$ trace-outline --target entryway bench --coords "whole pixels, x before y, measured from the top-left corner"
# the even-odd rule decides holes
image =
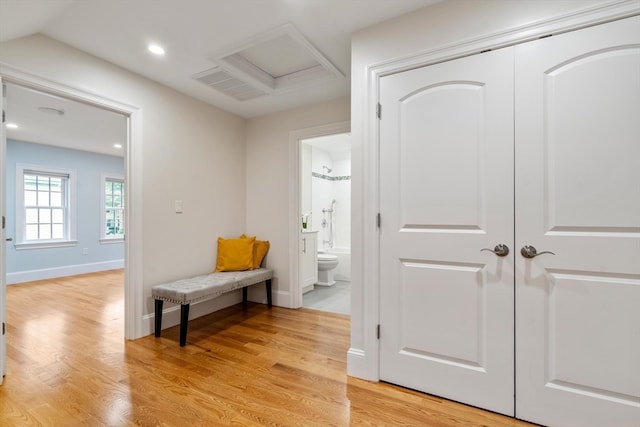
[[[273,269],[259,268],[254,270],[227,272],[218,272],[158,285],[152,287],[152,296],[155,300],[155,337],[160,337],[161,332],[163,303],[165,301],[181,305],[180,330],[180,346],[185,346],[186,342],[189,308],[189,304],[215,298],[227,292],[242,288],[243,292],[243,309],[246,309],[247,301],[247,287],[258,283],[265,282],[266,288],[268,307],[272,307],[272,286]]]

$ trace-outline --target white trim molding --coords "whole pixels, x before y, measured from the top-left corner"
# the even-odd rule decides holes
[[[16,249],[38,249],[56,247],[74,246],[77,242],[77,187],[76,170],[56,167],[52,167],[47,165],[40,165],[16,163],[15,194],[15,208],[16,228],[15,245]],[[30,241],[26,240],[25,219],[25,198],[24,177],[26,172],[37,175],[58,175],[62,178],[66,178],[63,182],[62,202],[60,207],[64,212],[64,237],[58,239]]]
[[[636,0],[620,0],[607,3],[602,3],[580,10],[492,33],[452,43],[424,51],[374,64],[368,67],[367,77],[372,73],[379,78],[379,77],[471,55],[488,50],[492,50],[523,43],[551,35],[555,35],[640,14],[640,3]]]
[[[76,246],[78,242],[77,240],[53,240],[45,242],[43,241],[33,243],[31,242],[21,243],[15,242],[14,246],[16,250],[46,249],[52,248],[71,247]]]
[[[479,53],[483,51],[524,43],[545,36],[563,33],[640,14],[640,3],[636,0],[621,0],[602,3],[569,13],[555,16],[493,33],[455,42],[424,51],[375,63],[366,67],[366,93],[364,99],[352,99],[352,111],[356,106],[363,111],[360,158],[362,162],[361,178],[362,182],[361,206],[357,207],[362,216],[362,228],[361,245],[351,249],[362,253],[362,266],[371,266],[371,268],[362,268],[361,275],[362,284],[357,289],[352,288],[352,308],[356,300],[359,308],[352,311],[352,342],[360,342],[364,348],[351,348],[348,353],[347,368],[348,375],[375,381],[380,380],[379,363],[379,342],[375,331],[379,322],[380,282],[378,269],[373,267],[379,265],[379,238],[375,220],[379,207],[379,126],[376,110],[379,99],[379,80],[385,76]]]
[[[119,243],[124,241],[124,236],[120,235],[115,237],[110,237],[105,234],[106,229],[105,227],[106,221],[106,187],[105,185],[108,180],[117,181],[125,183],[124,175],[113,173],[101,173],[101,190],[100,223],[99,235],[100,235],[100,244]],[[125,231],[126,229],[126,221],[125,223]],[[126,196],[126,190],[125,192],[125,198]]]
[[[75,265],[71,265],[51,268],[7,273],[6,278],[6,282],[8,285],[27,282],[77,275],[124,268],[124,259]]]
[[[189,320],[208,315],[241,302],[242,298],[240,290],[226,293],[216,298],[202,301],[191,305],[189,313]],[[162,330],[172,327],[180,323],[180,305],[176,304],[166,303],[163,310],[162,321]],[[263,285],[249,287],[249,300],[253,302],[257,302],[266,304],[266,293]],[[143,330],[145,336],[153,334],[155,327],[155,312],[144,315],[143,322]],[[287,301],[288,297],[287,293],[275,291],[273,295],[273,306],[283,306],[277,302],[280,299]],[[257,289],[261,290],[261,297],[257,299],[251,298],[257,294]]]
[[[299,277],[299,254],[301,253],[300,232],[300,217],[301,207],[300,184],[301,177],[300,164],[300,145],[302,140],[312,138],[350,132],[350,121],[343,121],[324,125],[292,131],[289,134],[289,172],[291,170],[289,186],[289,266],[290,300],[286,307],[291,308],[298,308],[302,307],[302,289]]]

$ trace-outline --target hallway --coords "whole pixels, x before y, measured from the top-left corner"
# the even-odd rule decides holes
[[[178,327],[167,329],[159,339],[149,336],[133,341],[123,340],[123,271],[113,271],[8,286],[8,372],[0,391],[0,426],[157,426],[279,425],[284,426],[410,425],[431,426],[524,426],[529,424],[477,409],[383,383],[375,383],[346,377],[346,354],[349,344],[349,316],[305,309],[295,310],[251,304],[245,313],[236,305],[190,322],[187,347],[178,347]]]

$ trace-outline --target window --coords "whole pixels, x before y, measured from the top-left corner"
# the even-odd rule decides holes
[[[125,231],[125,186],[123,178],[103,175],[102,219],[101,223],[102,231],[102,242],[109,241],[120,241],[124,239]]]
[[[75,230],[73,205],[73,172],[69,171],[55,170],[45,167],[38,167],[22,165],[17,165],[16,222],[16,233],[17,239],[16,246],[26,248],[31,247],[66,246],[75,243]]]

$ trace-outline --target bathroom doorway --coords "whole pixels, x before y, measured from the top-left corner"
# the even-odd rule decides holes
[[[344,132],[302,139],[299,141],[300,201],[300,229],[302,245],[302,252],[299,258],[300,284],[303,307],[345,314],[350,314],[351,284],[351,150],[350,133]]]

